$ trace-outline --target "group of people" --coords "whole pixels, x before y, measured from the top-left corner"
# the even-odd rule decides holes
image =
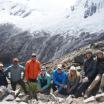
[[[91,51],[87,51],[84,56],[85,59],[82,71],[83,71],[83,74],[82,74],[78,71],[77,70],[75,66],[70,66],[68,70],[69,71],[66,71],[62,64],[56,65],[58,66],[54,69],[53,69],[51,74],[47,72],[46,67],[44,66],[39,62],[35,53],[32,53],[31,58],[31,59],[27,61],[25,67],[19,64],[19,60],[18,58],[14,58],[13,60],[13,64],[8,67],[5,69],[3,69],[3,65],[4,64],[0,63],[0,86],[4,86],[7,87],[8,85],[7,78],[10,80],[12,88],[15,92],[16,88],[16,85],[19,84],[23,89],[26,95],[27,93],[28,95],[28,91],[32,89],[27,90],[26,85],[24,81],[24,78],[28,84],[35,84],[31,87],[33,87],[34,91],[37,90],[37,92],[43,93],[46,94],[54,93],[58,95],[73,95],[76,97],[85,96],[83,97],[88,97],[95,94],[99,92],[100,93],[104,91],[104,56],[103,52],[99,50],[99,51],[96,52],[96,59],[92,57],[94,56],[92,52]],[[36,89],[35,88],[36,86]]]

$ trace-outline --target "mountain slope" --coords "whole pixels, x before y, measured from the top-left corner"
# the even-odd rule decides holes
[[[104,39],[104,17],[103,19],[104,11],[104,1],[102,0],[74,0],[77,2],[72,6],[70,8],[70,5],[63,8],[55,8],[47,10],[48,7],[43,8],[49,3],[52,4],[47,0],[45,0],[44,5],[40,5],[44,7],[39,8],[39,5],[34,4],[32,5],[32,3],[34,2],[31,0],[22,0],[24,1],[18,0],[3,0],[5,1],[0,0],[0,30],[0,43],[1,41],[0,48],[0,60],[6,63],[10,62],[10,60],[14,57],[18,57],[23,61],[27,60],[30,56],[31,52],[35,52],[37,53],[40,60],[46,62],[53,58],[57,58],[62,56],[70,51],[72,51],[81,47],[85,45],[93,43],[97,41],[102,40]],[[40,1],[41,3],[41,0],[37,1],[38,0],[34,0],[35,2],[33,3],[37,3]],[[30,3],[32,6],[30,8]],[[52,7],[54,6],[48,5]]]

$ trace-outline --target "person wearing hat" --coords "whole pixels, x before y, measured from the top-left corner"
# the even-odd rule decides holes
[[[51,81],[51,76],[47,73],[46,68],[47,67],[43,66],[41,67],[41,71],[39,75],[38,76],[38,84],[39,92],[44,93],[49,93],[50,89]]]
[[[91,83],[94,79],[96,75],[96,62],[93,58],[93,54],[89,49],[85,54],[85,59],[86,59],[84,63],[83,70],[82,80],[80,84],[77,89],[76,93],[76,97],[83,96],[84,93],[85,95],[85,92]]]
[[[39,66],[41,66],[39,61],[38,61],[35,53],[32,53],[31,58],[31,59],[26,62],[25,69],[25,76],[26,80],[32,82],[36,82],[37,80],[38,74],[40,73],[41,69],[41,67]]]
[[[92,91],[95,89],[97,88],[95,87],[99,87],[99,92],[101,92],[99,93],[104,92],[104,56],[103,51],[98,50],[96,53],[97,59],[96,63],[96,67],[97,73],[95,78],[91,84],[88,88],[85,94],[86,97],[88,97],[92,95]],[[100,88],[99,86],[100,84]],[[95,92],[95,94],[96,94],[96,93]]]
[[[53,85],[56,86],[57,90],[57,92],[56,90],[57,94],[61,95],[59,94],[64,95],[66,94],[66,87],[65,89],[66,84],[66,80],[67,76],[66,78],[67,75],[63,68],[62,69],[62,65],[60,63],[58,66],[57,64],[57,69],[53,71]]]
[[[24,81],[23,80],[24,76],[23,78],[24,71],[24,67],[23,66],[19,64],[19,59],[17,58],[13,58],[13,64],[6,68],[5,72],[8,78],[10,79],[12,88],[15,92],[16,88],[17,83],[18,84],[21,85],[21,86],[26,94],[27,92]]]
[[[7,87],[8,83],[7,82],[6,76],[4,72],[3,66],[4,66],[1,62],[0,65],[0,86],[4,86]]]
[[[80,74],[76,69],[74,66],[71,66],[69,69],[69,71],[67,75],[67,92],[68,96],[70,94],[75,94],[77,87],[79,84],[80,78]]]

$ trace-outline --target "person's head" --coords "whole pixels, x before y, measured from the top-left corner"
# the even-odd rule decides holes
[[[90,59],[91,58],[93,54],[92,51],[88,50],[87,52],[86,50],[85,57],[86,59]]]
[[[31,58],[34,62],[36,59],[36,54],[34,53],[31,54]]]
[[[0,64],[0,70],[2,70],[4,65],[1,63]]]
[[[98,50],[96,53],[97,58],[103,58],[104,56],[103,51]]]
[[[76,68],[73,66],[71,66],[69,70],[69,73],[72,75],[70,76],[75,76],[76,74]]]
[[[62,64],[62,68],[65,69],[66,67],[66,65],[64,64]]]
[[[58,73],[61,73],[62,71],[62,65],[60,63],[58,66],[57,64],[57,69]]]
[[[46,73],[46,68],[47,67],[43,66],[41,68],[41,74],[43,77]]]
[[[13,58],[13,64],[17,65],[19,63],[19,59],[17,58]]]

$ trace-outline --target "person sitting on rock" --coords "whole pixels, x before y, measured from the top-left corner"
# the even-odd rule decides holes
[[[80,78],[80,74],[76,69],[74,66],[71,66],[69,69],[69,71],[67,77],[67,92],[68,96],[70,94],[72,94],[70,95],[75,94],[75,93],[77,89],[78,84],[79,85]]]
[[[8,84],[5,73],[4,72],[3,65],[4,64],[0,63],[0,86],[4,86],[7,87],[8,85]]]
[[[15,91],[16,90],[16,86],[17,84],[21,85],[21,86],[26,94],[27,94],[27,92],[24,81],[23,81],[24,67],[23,66],[19,64],[19,59],[17,58],[13,58],[13,64],[8,67],[7,68],[5,71],[5,72],[10,80],[11,82],[12,89]]]
[[[84,63],[84,70],[83,68],[84,74],[83,72],[82,80],[80,84],[77,89],[76,93],[76,97],[83,96],[88,87],[94,79],[96,75],[96,63],[94,59],[93,60],[93,55],[91,51],[89,49],[85,54],[86,61]]]
[[[58,90],[58,91],[55,92],[60,95],[60,94],[65,95],[66,93],[66,80],[67,76],[66,72],[62,69],[62,65],[60,63],[57,67],[57,69],[53,71],[53,86],[56,86]]]
[[[40,93],[49,94],[50,92],[51,78],[51,76],[46,72],[46,68],[47,67],[43,66],[41,67],[41,71],[39,75],[38,74],[38,79],[39,91]]]
[[[95,78],[91,84],[88,88],[85,94],[85,97],[87,97],[91,96],[93,91],[94,91],[94,88],[95,90],[98,85],[98,88],[100,84],[100,86],[99,91],[102,92],[104,92],[104,55],[102,51],[98,50],[96,53],[97,59],[96,66],[97,74]]]

